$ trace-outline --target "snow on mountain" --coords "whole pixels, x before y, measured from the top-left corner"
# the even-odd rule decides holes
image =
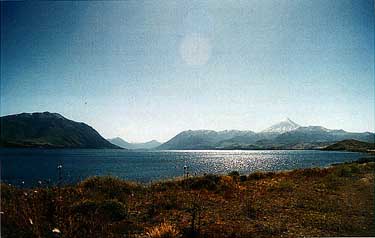
[[[262,131],[262,132],[269,133],[283,133],[294,130],[300,127],[300,125],[299,125],[288,118],[285,119],[287,120],[278,123]]]

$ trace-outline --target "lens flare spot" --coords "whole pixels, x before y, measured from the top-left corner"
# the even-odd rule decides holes
[[[187,65],[194,66],[198,66],[205,65],[209,59],[210,58],[211,50],[211,45],[209,39],[199,34],[192,34],[185,36],[182,41],[180,47],[180,53],[183,60]]]

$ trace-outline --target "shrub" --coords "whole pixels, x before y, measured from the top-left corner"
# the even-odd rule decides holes
[[[354,174],[357,174],[361,172],[361,171],[358,165],[354,164],[352,165],[350,165],[351,172]]]
[[[350,177],[352,173],[351,167],[345,165],[341,167],[336,170],[336,174],[340,177]]]
[[[94,214],[97,207],[97,203],[95,201],[89,200],[85,200],[76,203],[71,206],[71,209],[73,213],[85,216],[92,214]]]
[[[164,196],[160,196],[156,197],[153,205],[160,209],[160,208],[163,209],[169,210],[170,209],[175,209],[179,207],[180,205],[177,198],[177,194],[173,192],[167,192]]]
[[[362,164],[363,163],[375,162],[375,156],[371,156],[373,157],[363,157],[357,160],[356,163]]]
[[[272,172],[263,172],[257,171],[255,172],[250,174],[248,177],[249,180],[258,180],[266,178],[271,177],[276,173]]]
[[[220,187],[219,187],[221,191],[233,190],[232,189],[234,188],[235,184],[234,182],[235,178],[228,176],[222,176],[220,180]]]
[[[12,187],[4,183],[1,183],[0,192],[1,190],[1,198],[3,201],[6,200],[11,200],[14,193],[15,193],[15,189]]]
[[[228,175],[232,177],[236,177],[240,176],[239,172],[237,171],[231,171]]]
[[[89,217],[97,216],[106,220],[113,221],[118,221],[123,219],[127,217],[127,208],[120,202],[116,200],[92,201],[94,200],[85,200],[74,204],[71,206],[72,212],[76,215],[80,216]]]
[[[125,194],[129,194],[134,191],[140,189],[140,186],[134,183],[127,182],[120,179],[108,176],[103,177],[92,177],[87,179],[79,184],[78,187],[82,189],[84,194],[95,198],[102,197],[107,199],[111,199],[120,197],[120,196]]]
[[[206,175],[206,176],[195,178],[188,179],[186,182],[191,189],[199,189],[216,190],[218,187],[220,181],[220,177],[216,175]]]
[[[244,182],[247,181],[247,176],[245,175],[241,175],[240,178],[240,182]]]
[[[102,202],[101,202],[98,207],[97,212],[101,214],[107,218],[112,221],[119,221],[127,217],[127,207],[123,204],[120,202],[116,200],[106,200]]]
[[[314,168],[307,168],[305,169],[298,169],[294,171],[294,175],[298,177],[298,176],[315,177],[319,177],[324,176],[330,172],[330,171],[326,169]]]
[[[255,204],[254,199],[247,198],[245,201],[245,204],[243,206],[243,210],[245,213],[246,217],[250,218],[251,219],[256,219],[257,217],[257,213],[258,209],[255,206]]]
[[[175,181],[167,181],[159,182],[151,184],[151,186],[150,187],[152,191],[162,191],[175,190],[180,188],[184,184],[186,180],[180,180],[176,179]]]
[[[283,191],[287,192],[291,192],[293,190],[294,186],[294,184],[290,181],[286,180],[282,180],[284,181],[281,181],[275,185],[275,186],[270,189],[272,190]]]
[[[202,198],[199,193],[194,196],[190,198],[187,205],[186,210],[190,215],[191,216],[190,225],[189,227],[185,227],[182,231],[183,235],[183,237],[198,237],[200,232],[201,227],[201,223],[202,213],[204,209],[204,207],[202,203]]]
[[[179,236],[179,233],[175,227],[169,223],[165,222],[159,225],[154,227],[150,229],[146,232],[146,237],[151,238],[175,238]]]
[[[338,186],[342,185],[342,180],[341,182],[340,176],[339,178],[336,174],[332,173],[332,174],[327,175],[324,179],[323,181],[327,188],[330,189],[337,189],[338,187]]]

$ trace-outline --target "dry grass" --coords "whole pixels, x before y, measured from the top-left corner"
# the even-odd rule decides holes
[[[169,223],[165,222],[161,223],[161,224],[150,229],[146,232],[146,237],[149,238],[177,238],[179,235],[179,233],[174,226]]]
[[[375,234],[374,219],[374,162],[364,162],[338,165],[325,169],[308,169],[274,173],[265,173],[259,172],[246,176],[234,172],[227,176],[208,175],[181,180],[161,182],[147,187],[110,177],[94,177],[74,186],[59,188],[18,189],[1,183],[1,237],[175,237],[276,237],[285,236],[289,237],[310,236],[370,236]]]

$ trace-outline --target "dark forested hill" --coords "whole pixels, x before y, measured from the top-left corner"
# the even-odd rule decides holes
[[[77,122],[67,119],[59,114],[47,112],[41,113],[25,113],[0,117],[0,147],[40,147],[63,148],[119,148],[106,140],[94,129],[85,123]]]
[[[322,149],[325,150],[331,150],[338,151],[343,150],[347,151],[366,152],[370,152],[375,150],[375,144],[373,143],[364,142],[350,139],[352,140],[344,140],[328,146]]]

